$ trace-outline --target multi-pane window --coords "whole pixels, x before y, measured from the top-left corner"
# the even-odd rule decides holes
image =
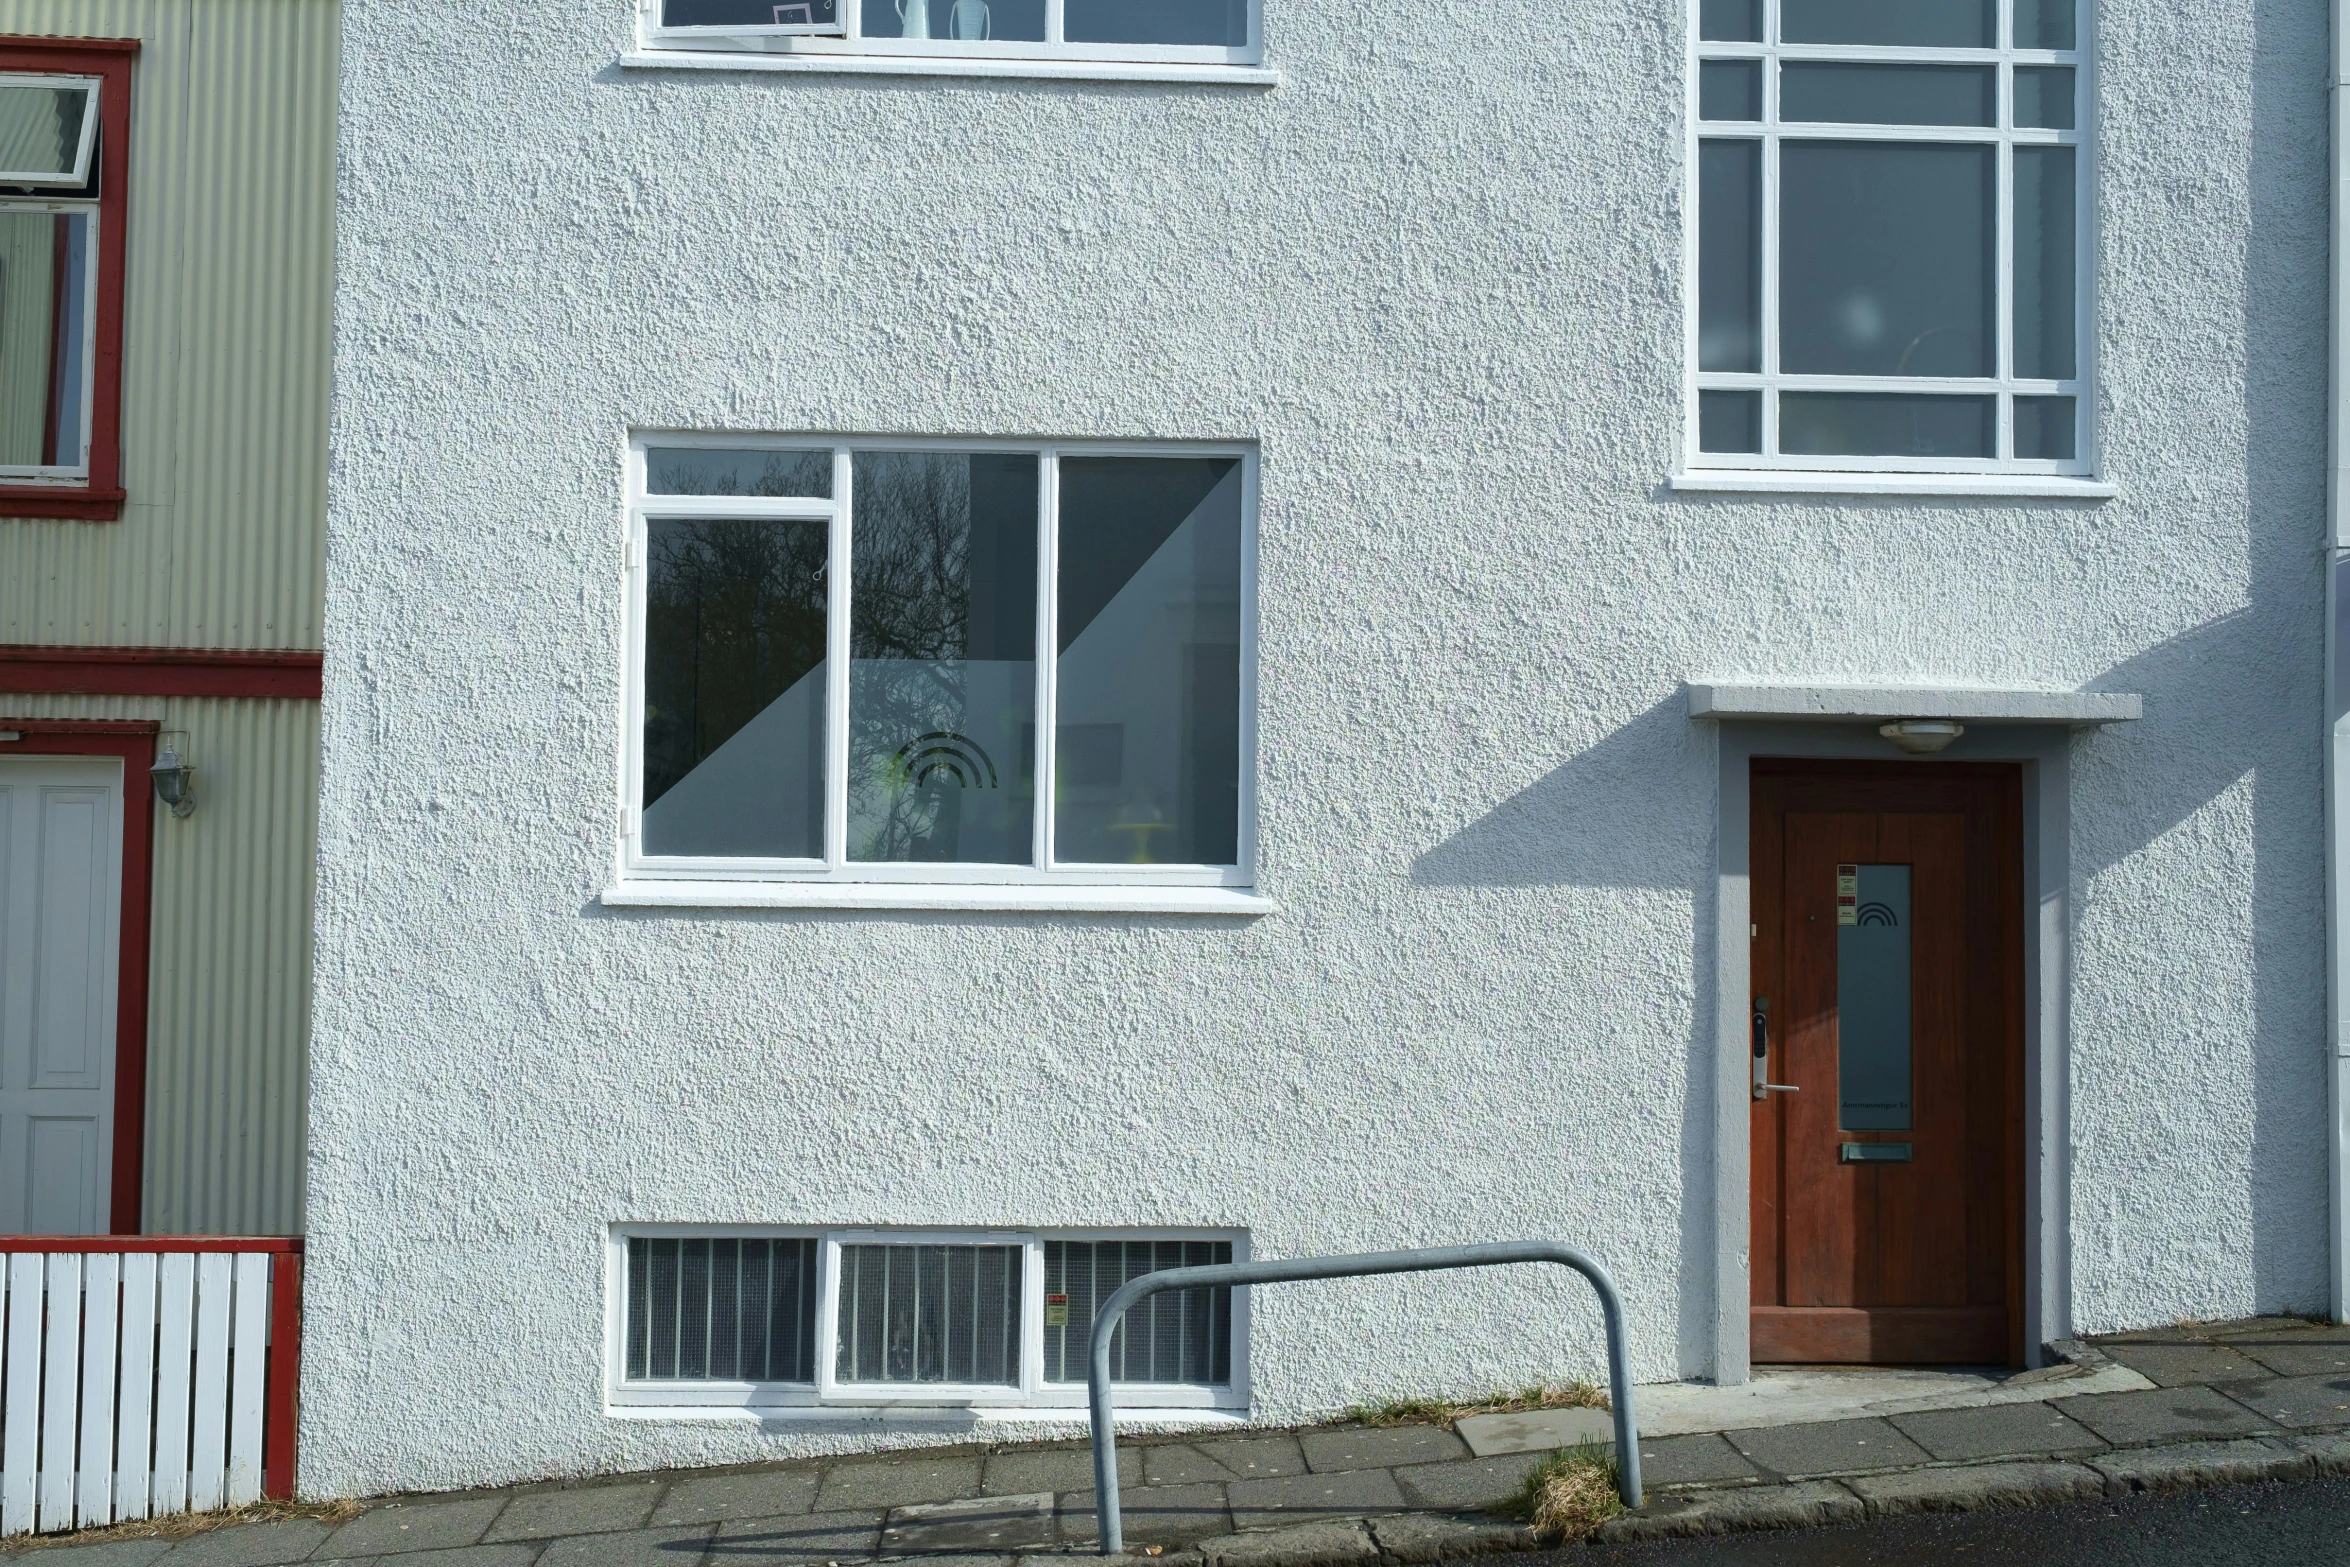
[[[1099,1307],[1122,1283],[1158,1270],[1234,1261],[1236,1243],[1228,1236],[835,1233],[620,1234],[614,1240],[619,1307],[613,1368],[615,1402],[626,1404],[835,1404],[1066,1405],[1084,1399],[1090,1334]],[[1235,1296],[1229,1288],[1194,1288],[1149,1296],[1126,1315],[1111,1340],[1111,1374],[1124,1402],[1147,1406],[1227,1406],[1246,1401],[1234,1371],[1241,1354]]]
[[[129,82],[129,52],[89,40],[0,39],[0,514],[110,518],[119,514],[116,378],[110,371],[120,354],[124,104]]]
[[[1258,0],[789,0],[645,0],[645,40],[655,48],[750,48],[817,56],[850,54],[1008,60],[1061,58],[1248,65],[1260,60]]]
[[[1696,467],[2086,473],[2091,457],[2081,250],[2085,60],[2076,0],[1699,0],[1696,163],[1697,251],[1690,442]]]
[[[831,445],[644,437],[636,452],[637,717],[630,863],[639,875],[875,881],[1246,883],[1247,780],[1244,686],[1250,460],[1244,451]]]

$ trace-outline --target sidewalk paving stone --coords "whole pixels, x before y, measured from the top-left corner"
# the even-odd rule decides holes
[[[2350,1426],[2350,1375],[2334,1374],[2229,1385],[2219,1390],[2280,1425],[2296,1429],[2320,1429]]]
[[[1294,1434],[1282,1433],[1273,1435],[1202,1440],[1190,1444],[1200,1455],[1221,1466],[1235,1479],[1253,1479],[1300,1475],[1308,1472],[1300,1441]]]
[[[1453,1433],[1440,1427],[1407,1425],[1387,1428],[1345,1428],[1305,1433],[1299,1441],[1309,1469],[1323,1473],[1452,1461],[1470,1458],[1470,1449]]]
[[[2350,1375],[2350,1345],[2326,1343],[2319,1344],[2277,1343],[2244,1346],[2243,1352],[2269,1373],[2289,1377],[2335,1375]],[[2256,1371],[2249,1375],[2259,1376],[2262,1372]]]
[[[2107,1495],[2117,1496],[2139,1491],[2205,1487],[2312,1476],[2316,1467],[2311,1455],[2288,1442],[2252,1439],[2226,1442],[2186,1443],[2098,1455],[2085,1461],[2107,1478]]]
[[[1406,1499],[1414,1506],[1443,1512],[1486,1508],[1520,1495],[1526,1475],[1552,1456],[1546,1453],[1529,1453],[1396,1469],[1393,1474]]]
[[[1779,1529],[1858,1522],[1866,1517],[1866,1506],[1852,1491],[1833,1481],[1814,1481],[1707,1492],[1678,1493],[1651,1503],[1637,1512],[1621,1515],[1602,1524],[1594,1538],[1603,1543],[1704,1536],[1764,1529]]]
[[[1146,1446],[1137,1450],[1144,1469],[1144,1483],[1151,1485],[1202,1483],[1218,1483],[1241,1477],[1190,1443],[1165,1443]]]
[[[332,1558],[335,1563],[367,1563],[371,1567],[531,1567],[541,1549],[538,1542],[512,1542],[498,1545],[483,1545],[361,1558]]]
[[[1761,1479],[1761,1471],[1717,1432],[1641,1440],[1639,1445],[1644,1488],[1684,1485],[1748,1482]]]
[[[482,1539],[487,1543],[639,1529],[645,1525],[662,1492],[659,1480],[638,1480],[623,1484],[586,1485],[514,1494]]]
[[[1046,1491],[1020,1495],[1002,1495],[901,1507],[890,1510],[879,1538],[879,1549],[886,1555],[965,1553],[999,1554],[1051,1545],[1056,1538],[1054,1494]]]
[[[338,1532],[312,1519],[292,1519],[232,1526],[186,1537],[171,1552],[174,1567],[183,1562],[192,1567],[276,1567],[312,1556]]]
[[[689,1527],[586,1534],[553,1540],[538,1557],[537,1567],[697,1567],[702,1562],[715,1525],[703,1524]]]
[[[1403,1510],[1409,1507],[1391,1471],[1372,1469],[1235,1482],[1226,1488],[1236,1529],[1276,1527],[1320,1516],[1352,1516]]]
[[[2261,1365],[2234,1348],[2213,1344],[2187,1344],[2183,1345],[2130,1345],[2109,1347],[2105,1351],[2109,1359],[2138,1372],[2163,1388],[2234,1381],[2261,1376]]]
[[[981,1459],[975,1455],[947,1458],[863,1461],[837,1464],[826,1472],[814,1507],[826,1513],[961,1499],[979,1494]]]
[[[2211,1388],[2202,1386],[2082,1396],[2065,1400],[2065,1413],[2113,1444],[2123,1446],[2184,1438],[2256,1435],[2276,1429],[2257,1414]]]
[[[1147,1544],[1174,1541],[1191,1541],[1230,1532],[1233,1527],[1224,1484],[1197,1484],[1180,1486],[1120,1488],[1122,1533],[1129,1542]],[[1093,1490],[1063,1492],[1058,1498],[1059,1539],[1065,1544],[1090,1546],[1099,1540]]]
[[[767,1470],[685,1478],[673,1481],[649,1521],[656,1527],[740,1518],[773,1517],[812,1511],[820,1476],[814,1468]]]
[[[1930,1455],[1882,1418],[1866,1418],[1733,1431],[1725,1434],[1733,1446],[1766,1471],[1793,1478],[1890,1468],[1926,1462]]]
[[[1866,1503],[1872,1517],[1894,1516],[1911,1513],[1960,1511],[1989,1506],[2014,1506],[2097,1499],[2105,1493],[2105,1476],[2085,1466],[2052,1462],[2013,1462],[1976,1465],[1963,1468],[1934,1468],[1855,1478],[1845,1483]]]
[[[335,1530],[326,1543],[314,1554],[321,1558],[350,1558],[466,1546],[479,1541],[508,1499],[502,1494],[470,1496],[450,1501],[395,1501],[371,1508]]]
[[[38,1559],[38,1567],[144,1567],[172,1548],[173,1541],[157,1538],[136,1538],[79,1546],[44,1547]]]
[[[995,1453],[984,1458],[980,1490],[985,1495],[1012,1495],[1090,1488],[1095,1481],[1091,1448]],[[1118,1472],[1121,1490],[1144,1482],[1141,1449],[1121,1447],[1117,1452]]]
[[[862,1561],[876,1555],[883,1516],[877,1509],[722,1522],[707,1547],[706,1560],[714,1567],[760,1567],[766,1563],[781,1567],[801,1567],[813,1563]]]
[[[2025,1403],[1889,1416],[1895,1426],[1939,1461],[1970,1461],[2018,1455],[2051,1454],[2101,1449],[2107,1445],[2094,1433],[2068,1418],[2054,1404]]]

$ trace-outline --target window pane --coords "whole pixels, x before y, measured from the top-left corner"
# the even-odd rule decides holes
[[[1700,432],[1699,449],[1707,453],[1759,453],[1761,449],[1761,393],[1757,391],[1707,390],[1699,393]]]
[[[2075,0],[2015,0],[2014,21],[2014,42],[2016,47],[2055,50],[2069,50],[2076,47]]]
[[[0,466],[80,468],[86,461],[85,409],[89,366],[89,252],[92,224],[89,215],[0,211]]]
[[[1044,1244],[1044,1290],[1046,1298],[1044,1380],[1078,1384],[1087,1381],[1091,1330],[1101,1302],[1129,1280],[1162,1269],[1232,1262],[1230,1241],[1109,1240],[1096,1242],[1047,1240]],[[1110,1374],[1112,1382],[1155,1382],[1221,1385],[1230,1383],[1230,1288],[1173,1290],[1146,1298],[1128,1311],[1110,1341]]]
[[[1995,46],[1996,0],[1782,0],[1781,39],[1794,43],[1883,45],[1888,46],[1986,48]]]
[[[2074,149],[2067,147],[2018,147],[2014,153],[2014,371],[2021,378],[2063,380],[2077,374]]]
[[[666,495],[726,496],[829,499],[832,495],[833,453],[829,450],[651,447],[646,452],[648,493]]]
[[[1992,373],[1994,152],[1986,147],[1788,141],[1782,146],[1781,367],[1787,373],[1981,377]]]
[[[1700,117],[1705,120],[1730,122],[1759,120],[1761,116],[1761,63],[1757,61],[1715,61],[1703,63],[1700,68]]]
[[[1700,145],[1699,369],[1709,371],[1752,372],[1760,370],[1760,145],[1749,141],[1703,141]]]
[[[1018,1384],[1022,1247],[989,1245],[856,1244],[841,1247],[836,1375],[841,1382],[876,1382],[1011,1385]]]
[[[1987,458],[1994,455],[1995,397],[1896,394],[1788,393],[1780,395],[1780,452],[1791,455],[1958,457]]]
[[[2019,67],[2015,71],[2015,124],[2020,127],[2047,128],[2069,130],[2075,127],[2074,70],[2070,67]]]
[[[902,452],[856,454],[853,461],[848,798],[848,853],[851,860],[1029,864],[1033,859],[1033,762],[1038,514],[1037,457],[1025,455]]]
[[[641,850],[650,855],[821,858],[825,695],[827,525],[820,521],[650,519],[647,529]]]
[[[86,171],[79,162],[86,116],[92,111],[95,95],[89,88],[40,84],[0,85],[0,183],[79,184]]]
[[[1185,45],[1240,48],[1248,43],[1248,0],[1065,0],[1064,36],[1068,41],[1092,43]]]
[[[1761,40],[1761,0],[1701,0],[1700,38],[1706,41],[1757,42]]]
[[[1906,1130],[1912,1126],[1911,867],[1907,865],[1839,866],[1839,875],[1855,874],[1858,902],[1849,915],[1840,907],[1837,935],[1837,971],[1840,1126],[1848,1130]]]
[[[1060,461],[1055,859],[1065,862],[1235,864],[1239,856],[1241,465],[1237,459],[1071,458]]]
[[[2014,402],[2014,456],[2020,459],[2071,460],[2076,456],[2076,399],[2069,397],[2017,397]]]
[[[1041,41],[1044,37],[1044,0],[865,0],[860,23],[867,38],[950,39],[958,41]]]
[[[1991,126],[1996,123],[1995,67],[1813,63],[1788,63],[1781,71],[1781,120],[1792,122]]]
[[[840,26],[838,0],[662,0],[662,25],[668,27],[724,26],[745,28],[786,26],[836,32]]]

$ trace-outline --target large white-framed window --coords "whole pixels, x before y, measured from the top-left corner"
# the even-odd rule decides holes
[[[1242,446],[646,434],[630,446],[628,704],[622,883],[792,887],[1245,889],[1253,884],[1254,449]]]
[[[647,50],[750,51],[810,59],[1115,62],[1250,67],[1262,62],[1261,0],[786,0],[640,0],[640,39]]]
[[[1017,1230],[621,1225],[611,1231],[607,1262],[609,1398],[615,1409],[1068,1408],[1085,1404],[1088,1336],[1099,1303],[1128,1279],[1168,1268],[1248,1259],[1247,1232],[1227,1229],[1063,1229]],[[1199,1289],[1156,1294],[1130,1312],[1112,1340],[1112,1378],[1120,1406],[1166,1410],[1247,1408],[1245,1290]]]
[[[0,485],[88,487],[90,479],[98,329],[101,198],[97,153],[102,80],[95,76],[0,71]]]
[[[1687,469],[2084,477],[2095,473],[2088,241],[2090,69],[2083,0],[1691,0],[1689,393],[1684,438]]]

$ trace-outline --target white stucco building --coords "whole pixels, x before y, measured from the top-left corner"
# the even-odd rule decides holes
[[[1640,1376],[1737,1379],[1763,1360],[2023,1361],[2077,1331],[2329,1305],[2323,760],[2328,18],[2324,0],[1674,0],[1383,8],[1299,0],[622,0],[489,14],[428,0],[345,5],[302,1462],[306,1491],[356,1493],[1035,1430],[1079,1418],[1081,1337],[1097,1284],[1165,1261],[1546,1237],[1588,1248],[1626,1291]],[[1125,1398],[1174,1420],[1296,1419],[1382,1392],[1467,1390],[1599,1367],[1597,1316],[1576,1280],[1502,1272],[1174,1299],[1124,1346]]]

